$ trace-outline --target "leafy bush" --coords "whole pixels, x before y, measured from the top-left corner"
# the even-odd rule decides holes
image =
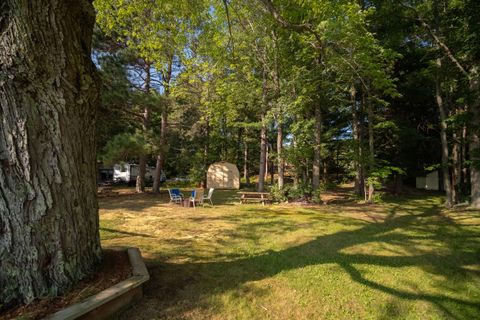
[[[318,204],[322,203],[321,196],[321,194],[322,190],[320,189],[312,192],[312,196],[311,201],[314,203]]]
[[[337,184],[331,181],[327,181],[320,186],[320,190],[325,191],[333,189],[337,186]]]
[[[271,196],[273,201],[278,202],[293,201],[297,201],[301,200],[316,203],[322,203],[321,196],[322,190],[313,191],[310,185],[306,184],[300,184],[296,186],[290,184],[286,184],[283,189],[279,189],[278,184],[274,184],[270,189]]]
[[[282,189],[279,188],[278,184],[274,184],[270,189],[270,193],[273,201],[276,202],[284,202],[288,200],[287,195],[288,191],[288,187],[286,186]]]

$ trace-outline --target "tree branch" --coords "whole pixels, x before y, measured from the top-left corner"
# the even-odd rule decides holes
[[[121,107],[113,108],[116,109],[118,111],[134,116],[138,118],[143,119],[144,116],[141,114],[140,114],[127,110],[120,106]]]
[[[471,79],[471,75],[469,73],[461,64],[455,57],[447,45],[438,37],[434,31],[430,26],[421,16],[415,8],[402,2],[401,1],[401,6],[411,10],[415,13],[417,19],[426,30],[433,39],[436,44],[459,70],[461,73],[469,79]]]
[[[232,33],[232,29],[230,16],[228,4],[228,0],[223,0],[223,1],[225,8],[228,26],[229,32],[229,46],[231,46],[232,52],[232,57],[234,61],[235,59],[235,53],[234,55],[235,50],[233,37]]]
[[[322,43],[320,35],[315,31],[311,25],[307,23],[303,24],[294,24],[288,21],[279,13],[277,9],[274,5],[271,0],[257,0],[262,3],[268,12],[272,15],[274,19],[281,27],[295,31],[299,33],[305,33],[303,32],[311,33],[316,39],[320,47]]]

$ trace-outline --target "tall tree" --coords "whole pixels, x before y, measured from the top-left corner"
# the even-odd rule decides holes
[[[468,0],[463,2],[434,0],[430,1],[425,0],[415,6],[402,2],[403,6],[411,11],[428,37],[428,41],[431,41],[438,49],[439,53],[441,53],[461,75],[467,83],[468,91],[468,110],[471,114],[470,131],[470,143],[469,147],[471,164],[471,205],[476,208],[480,208],[480,151],[479,125],[480,123],[480,96],[479,92],[480,88],[479,72],[480,64],[480,56],[478,48],[478,42],[479,38],[478,33],[480,26],[478,22],[478,11],[480,8],[480,2],[473,0]],[[447,30],[453,32],[452,26],[461,27],[465,32],[461,34],[462,38],[466,35],[467,40],[460,42],[448,37],[448,33],[439,28],[441,16],[447,15],[451,11],[455,11],[457,16],[459,13],[462,19],[457,18],[448,21]],[[419,12],[433,13],[433,23],[429,22],[427,17]],[[448,190],[447,198],[451,198],[451,190]],[[443,9],[439,10],[440,1]]]
[[[0,133],[0,299],[3,304],[15,302],[31,302],[34,298],[64,292],[74,283],[93,271],[101,256],[98,227],[98,211],[96,192],[95,123],[98,97],[95,69],[90,57],[92,31],[95,18],[95,13],[90,1],[41,0],[32,2],[7,0],[1,2],[0,21],[0,115],[2,122]]]
[[[168,150],[168,142],[167,138],[168,130],[168,118],[170,106],[169,107],[170,101],[169,101],[171,90],[171,85],[173,69],[174,57],[172,53],[167,60],[166,65],[166,69],[161,72],[162,78],[162,83],[164,90],[164,94],[166,98],[167,103],[163,107],[161,113],[161,120],[160,133],[158,153],[157,157],[155,173],[154,175],[153,192],[158,193],[160,190],[160,183],[162,172],[164,171],[164,167],[165,157]]]

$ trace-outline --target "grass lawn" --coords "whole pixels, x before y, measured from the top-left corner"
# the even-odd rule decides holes
[[[215,191],[214,202],[221,203],[213,208],[190,209],[168,204],[165,195],[124,195],[100,199],[100,223],[103,246],[136,246],[140,248],[149,268],[151,280],[146,286],[144,299],[124,315],[126,319],[480,319],[480,211],[448,212],[442,209],[440,197],[431,195],[388,199],[383,204],[368,206],[346,201],[313,207],[304,207],[292,205],[237,205],[234,192]]]

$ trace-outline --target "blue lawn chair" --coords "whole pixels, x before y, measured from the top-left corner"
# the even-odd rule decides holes
[[[170,203],[174,203],[181,204],[181,203],[183,199],[183,194],[179,191],[181,190],[174,188],[176,189],[168,189],[170,197]]]

